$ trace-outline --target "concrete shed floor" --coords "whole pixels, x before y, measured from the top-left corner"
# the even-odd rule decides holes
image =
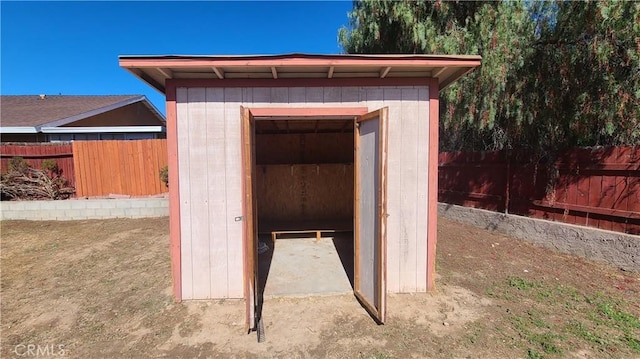
[[[280,238],[273,244],[269,238],[260,236],[260,240],[268,244],[270,248],[267,252],[259,255],[259,284],[264,297],[297,296],[305,296],[348,293],[352,292],[353,272],[353,233],[341,233],[331,237],[324,237],[316,241],[315,234],[311,237]]]

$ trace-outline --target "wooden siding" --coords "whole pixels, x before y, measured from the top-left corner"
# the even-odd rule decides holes
[[[182,299],[228,298],[243,298],[242,223],[235,218],[242,215],[240,106],[257,107],[366,107],[373,110],[389,106],[388,182],[388,204],[387,291],[392,292],[426,292],[427,282],[427,193],[429,133],[429,89],[425,86],[403,86],[399,87],[380,87],[204,88],[176,88],[181,236]]]
[[[162,139],[153,140],[115,141],[73,141],[72,146],[76,185],[76,197],[83,197],[106,196],[112,194],[120,194],[136,196],[153,195],[167,192],[168,188],[160,181],[159,170],[167,164],[167,153],[166,140]]]

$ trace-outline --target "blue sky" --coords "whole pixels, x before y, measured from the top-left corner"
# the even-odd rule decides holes
[[[34,2],[0,1],[0,41],[0,93],[4,95],[13,94],[64,94],[68,95],[89,94],[145,94],[163,114],[165,97],[118,66],[118,55],[206,54],[274,54],[295,52],[333,54],[341,52],[337,39],[338,28],[348,23],[347,14],[352,7],[352,1],[224,2]]]

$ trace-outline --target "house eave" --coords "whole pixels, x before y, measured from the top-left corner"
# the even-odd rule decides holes
[[[15,127],[0,127],[0,134],[34,134],[39,132],[37,127],[27,126],[17,126]]]
[[[48,134],[69,134],[92,133],[161,133],[166,132],[165,126],[103,126],[101,127],[42,127],[40,132]]]

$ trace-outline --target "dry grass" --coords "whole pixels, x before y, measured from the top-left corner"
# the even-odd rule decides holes
[[[264,305],[267,343],[257,344],[254,335],[243,334],[243,303],[239,301],[203,301],[174,304],[170,294],[170,266],[168,254],[168,219],[57,222],[2,222],[1,265],[1,357],[21,357],[29,343],[52,351],[63,345],[65,357],[89,358],[98,357],[277,357],[390,358],[424,357],[439,358],[483,357],[504,358],[528,357],[627,358],[640,356],[640,276],[596,263],[538,248],[510,238],[440,219],[437,265],[439,276],[436,293],[414,295],[391,295],[388,304],[390,318],[386,325],[377,327],[350,296],[271,299]]]

